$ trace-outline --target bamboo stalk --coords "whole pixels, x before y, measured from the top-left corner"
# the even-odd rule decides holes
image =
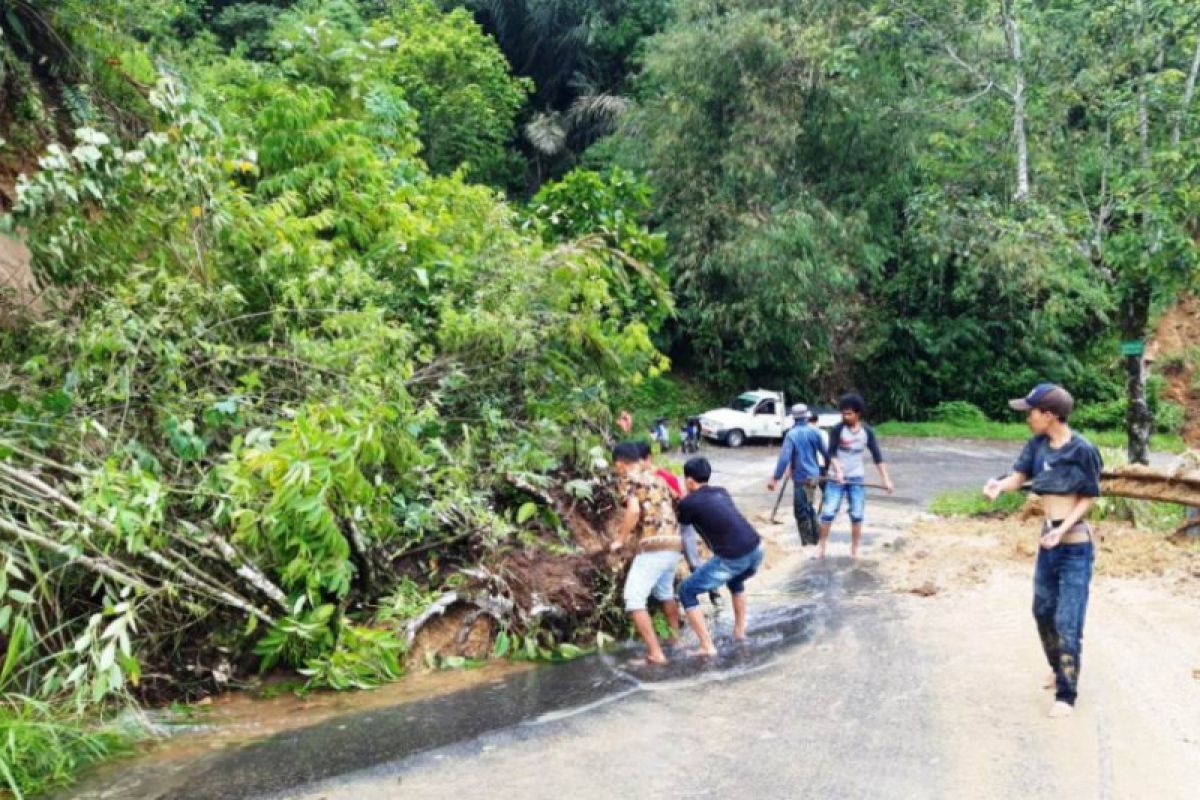
[[[103,560],[75,553],[67,546],[21,526],[9,519],[0,516],[0,529],[8,532],[22,540],[64,557],[92,571],[110,578],[117,582],[143,591],[148,593],[152,591],[151,587],[139,579],[121,572]]]

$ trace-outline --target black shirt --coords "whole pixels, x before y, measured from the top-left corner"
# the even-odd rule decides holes
[[[1014,471],[1022,473],[1032,478],[1032,492],[1041,495],[1078,495],[1086,497],[1098,497],[1100,493],[1100,476],[1102,468],[1102,459],[1097,449],[1083,436],[1073,433],[1070,438],[1061,448],[1052,448],[1048,435],[1039,435],[1029,440],[1013,466]]]
[[[678,510],[678,523],[693,525],[715,555],[728,559],[740,558],[750,553],[759,546],[761,539],[753,527],[737,509],[726,489],[704,485],[681,501]]]

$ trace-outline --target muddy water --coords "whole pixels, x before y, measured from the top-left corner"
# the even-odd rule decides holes
[[[870,601],[879,583],[871,567],[856,567],[836,557],[819,567],[798,568],[794,551],[779,575],[752,588],[750,641],[740,646],[728,640],[728,611],[714,620],[721,654],[715,659],[690,658],[679,652],[666,669],[635,666],[636,651],[626,649],[550,667],[492,665],[479,672],[414,677],[376,692],[322,696],[299,702],[290,696],[270,701],[235,700],[199,717],[207,732],[177,741],[140,760],[110,765],[66,796],[85,798],[225,798],[286,797],[339,776],[400,763],[417,755],[502,730],[528,728],[560,721],[633,695],[684,690],[712,681],[725,681],[774,668],[786,655],[840,624],[848,607]],[[866,542],[868,548],[927,502],[944,484],[978,485],[1002,468],[1009,448],[928,442],[885,444],[899,490],[894,497],[872,497],[876,530],[868,523]],[[748,515],[760,515],[775,500],[763,487],[773,465],[775,449],[750,448],[710,451],[716,469],[713,481],[729,488]],[[779,518],[791,518],[787,497]]]
[[[679,650],[666,668],[638,665],[639,651],[626,648],[560,665],[493,671],[465,678],[476,683],[438,696],[413,699],[414,695],[452,685],[442,681],[407,688],[408,697],[377,693],[351,696],[368,700],[370,707],[339,714],[333,705],[311,710],[328,718],[296,729],[281,730],[248,744],[239,742],[238,730],[202,739],[190,739],[139,761],[111,765],[69,796],[84,798],[128,798],[132,800],[185,797],[195,800],[290,796],[293,791],[340,776],[400,762],[415,755],[505,729],[554,723],[640,693],[686,690],[710,681],[724,681],[773,668],[787,652],[808,643],[816,631],[827,631],[840,620],[839,600],[872,593],[879,583],[869,567],[853,568],[844,559],[832,559],[826,568],[806,571],[781,581],[771,589],[752,596],[755,607],[747,643],[734,643],[729,637],[729,613],[718,611],[713,623],[721,654],[712,659],[697,658]],[[287,700],[270,701],[251,729],[260,733],[281,722],[272,715],[289,714]],[[246,723],[237,708],[214,712],[214,721],[241,722],[244,739]],[[215,743],[237,746],[213,749]]]

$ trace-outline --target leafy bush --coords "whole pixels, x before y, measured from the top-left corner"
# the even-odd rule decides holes
[[[1119,430],[1124,428],[1126,404],[1125,400],[1115,399],[1106,401],[1081,404],[1072,415],[1070,422],[1074,427],[1093,430]]]
[[[938,404],[930,412],[929,417],[931,421],[944,423],[961,424],[966,426],[988,422],[987,417],[979,407],[967,401],[949,401]]]
[[[659,273],[663,242],[647,230],[645,192],[629,175],[575,176],[563,187],[549,187],[533,213],[518,210],[456,170],[461,156],[498,153],[523,92],[483,34],[460,12],[442,17],[428,4],[416,2],[369,23],[323,16],[313,4],[282,18],[274,33],[295,44],[277,66],[230,57],[193,69],[195,94],[165,75],[150,94],[155,128],[136,140],[81,127],[73,147],[49,147],[36,174],[23,177],[13,222],[26,232],[47,313],[42,322],[3,339],[0,518],[5,526],[0,634],[11,640],[1,689],[88,707],[132,693],[202,693],[255,665],[299,669],[313,686],[362,687],[400,675],[403,646],[395,631],[427,598],[468,583],[494,591],[504,572],[493,563],[513,546],[563,549],[552,514],[516,512],[533,503],[513,485],[548,487],[559,477],[589,478],[589,451],[602,440],[590,421],[609,417],[613,387],[632,385],[667,366],[652,340],[672,304]],[[538,632],[539,646],[558,652],[579,633],[566,624]],[[515,636],[537,629],[537,619],[504,620]],[[444,155],[439,175],[420,156]],[[604,608],[580,626],[607,625]]]

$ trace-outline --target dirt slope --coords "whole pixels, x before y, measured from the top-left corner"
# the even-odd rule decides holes
[[[1156,353],[1156,370],[1167,379],[1167,395],[1171,400],[1184,406],[1187,412],[1183,436],[1192,448],[1200,447],[1200,386],[1197,382],[1197,363],[1200,359],[1200,299],[1193,295],[1184,294],[1177,305],[1162,316],[1155,333],[1151,352]]]

